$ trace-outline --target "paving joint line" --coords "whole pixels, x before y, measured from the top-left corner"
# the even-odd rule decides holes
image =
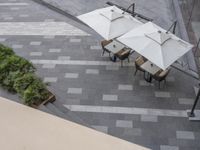
[[[66,11],[63,10],[49,3],[44,1],[45,0],[30,0],[33,1],[39,4],[44,6],[53,11],[65,16],[66,17],[71,19],[75,21],[76,22],[81,23],[83,25],[88,27],[88,25],[87,25],[77,18]]]

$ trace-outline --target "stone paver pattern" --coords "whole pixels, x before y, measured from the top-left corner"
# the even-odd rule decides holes
[[[195,97],[193,87],[196,83],[196,81],[173,68],[167,78],[167,83],[159,89],[156,82],[148,83],[144,80],[142,72],[134,76],[134,61],[138,54],[134,53],[130,58],[130,63],[124,63],[123,67],[120,66],[120,60],[113,64],[106,53],[102,58],[102,50],[100,44],[102,38],[89,28],[71,19],[57,13],[32,1],[20,0],[2,0],[0,4],[5,3],[11,3],[6,6],[0,6],[0,42],[13,48],[17,55],[21,56],[31,61],[37,69],[37,74],[46,82],[50,82],[49,89],[57,96],[57,101],[77,115],[93,128],[100,131],[123,139],[155,150],[200,150],[200,123],[196,122],[192,122],[188,120],[186,110],[191,108],[192,103]],[[141,13],[152,18],[164,28],[168,28],[174,19],[173,8],[170,0],[165,1],[161,0],[150,1],[146,0],[136,0],[136,10]],[[64,2],[68,6],[69,12],[73,10],[76,15],[81,14],[90,10],[106,6],[105,0],[100,1],[86,0],[59,0],[55,3]],[[1,89],[0,95],[11,99],[18,100],[16,95],[9,94]],[[121,1],[115,0],[114,1],[126,7],[132,2],[129,0]],[[24,5],[16,6],[13,3],[20,3]]]

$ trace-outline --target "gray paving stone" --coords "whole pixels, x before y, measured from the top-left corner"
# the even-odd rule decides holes
[[[9,16],[11,17],[4,17],[4,20],[13,20],[13,17]]]
[[[13,49],[18,49],[23,48],[23,45],[17,44],[15,44],[13,45],[12,46]]]
[[[166,78],[166,81],[169,82],[175,82],[175,78],[172,76],[170,76]]]
[[[78,78],[79,76],[79,74],[77,73],[66,73],[65,76],[65,78]]]
[[[179,147],[177,146],[164,145],[160,145],[160,150],[179,150]]]
[[[140,128],[125,128],[124,130],[124,134],[128,136],[141,136],[142,134],[142,129]]]
[[[82,94],[82,88],[68,88],[68,89],[67,93],[72,94]]]
[[[61,51],[61,49],[49,49],[49,52],[52,53],[60,53]]]
[[[71,57],[69,56],[60,56],[59,55],[58,60],[70,60]]]
[[[57,66],[54,64],[45,64],[41,67],[44,68],[46,68],[53,69]]]
[[[66,99],[66,101],[65,102],[69,104],[76,105],[80,104],[80,99]]]
[[[142,108],[126,107],[121,107],[103,106],[85,105],[84,106],[80,105],[66,105],[64,106],[74,111],[81,111],[90,112],[105,113],[122,114],[126,114],[149,115],[163,116],[178,117],[182,117],[186,118],[187,117],[187,113],[186,111],[176,110],[157,109]]]
[[[100,46],[90,46],[90,49],[93,50],[101,50],[103,48]]]
[[[19,10],[21,8],[17,7],[10,7],[10,10]]]
[[[30,52],[30,56],[42,56],[43,53],[41,52]]]
[[[176,131],[176,138],[179,139],[183,139],[194,140],[195,139],[194,132],[188,131]]]
[[[59,76],[59,83],[52,84],[51,88],[62,102],[67,105],[80,105],[78,106],[72,106],[73,110],[81,111],[77,114],[81,117],[88,116],[86,120],[92,125],[101,126],[99,130],[106,130],[108,126],[108,133],[119,137],[134,143],[151,148],[153,150],[160,150],[160,145],[178,145],[180,150],[196,150],[200,147],[194,142],[200,140],[195,136],[196,140],[187,140],[175,139],[175,130],[181,130],[199,132],[199,124],[190,122],[184,112],[187,106],[184,106],[177,103],[179,98],[193,97],[192,84],[196,82],[174,69],[170,71],[170,75],[167,79],[167,85],[163,89],[170,93],[171,97],[163,101],[158,101],[159,98],[155,98],[154,93],[157,87],[140,87],[146,85],[139,82],[143,77],[139,72],[137,76],[133,76],[134,68],[132,64],[127,67],[120,68],[120,62],[113,63],[109,61],[108,54],[105,55],[106,59],[101,57],[101,50],[91,46],[97,45],[97,34],[94,34],[90,37],[83,37],[82,42],[74,43],[69,43],[70,38],[81,38],[78,36],[70,36],[74,34],[67,26],[60,30],[61,24],[56,22],[54,31],[59,30],[57,35],[65,34],[65,38],[58,36],[53,40],[43,39],[44,35],[54,35],[55,32],[49,31],[50,27],[46,27],[45,32],[37,32],[42,30],[39,24],[34,26],[34,31],[30,31],[19,29],[15,33],[14,29],[9,36],[1,35],[2,38],[7,38],[5,44],[12,45],[19,41],[25,44],[31,41],[43,41],[42,46],[38,46],[36,51],[42,50],[43,54],[39,59],[34,58],[35,62],[40,62],[37,66],[39,75],[40,73],[44,77],[48,77],[51,70],[40,68],[47,64],[52,64],[56,65],[55,70],[55,77]],[[34,3],[30,2],[31,5],[25,10],[24,6],[21,11],[11,11],[4,9],[0,9],[0,14],[9,14],[13,19],[11,22],[25,21],[25,25],[29,27],[28,22],[35,22],[42,21],[46,18],[55,19],[50,21],[57,20],[70,23],[71,25],[71,20],[65,17],[60,16],[52,11],[48,11],[45,7],[41,7]],[[163,22],[166,30],[173,19],[170,14],[172,6],[171,2],[159,0],[152,1],[144,0],[145,1],[136,0],[137,11],[154,19],[156,23]],[[96,3],[90,3],[93,0],[79,0],[69,1],[73,7],[64,7],[68,10],[72,8],[80,13],[88,12],[95,9],[105,6],[105,1],[99,1]],[[117,128],[115,120],[133,120],[133,128]],[[109,102],[102,101],[102,94],[115,94],[119,94],[119,98],[124,97],[118,101],[113,101]],[[141,115],[158,115],[159,122],[154,123],[148,122],[141,122]],[[80,95],[66,94],[69,87],[81,87],[86,90]],[[118,84],[129,84],[133,86],[133,91],[118,91]],[[98,69],[101,74],[97,76],[93,75],[89,76],[84,74],[86,69],[91,68]],[[70,80],[64,78],[66,73],[80,73],[78,80]],[[58,61],[56,57],[67,55],[76,60],[63,61],[63,60]],[[63,51],[58,54],[52,54],[47,52],[51,48],[58,48]],[[126,7],[132,1],[128,0],[126,4],[122,1],[113,0],[113,2]],[[22,35],[28,32],[29,35],[36,34],[41,36],[13,36],[16,35]],[[27,46],[24,55],[28,54],[32,51]],[[25,18],[19,18],[21,13],[30,15]],[[174,138],[175,142],[172,144],[168,143],[169,138]],[[38,13],[32,13],[36,7]],[[136,120],[132,119],[131,116],[137,116]],[[14,23],[10,23],[10,26],[16,27]],[[56,3],[61,2],[66,0],[57,0]],[[1,21],[10,22],[3,19],[3,16]],[[170,21],[167,23],[165,22],[166,18]],[[61,91],[62,86],[67,86]],[[86,1],[91,5],[85,5]],[[75,23],[78,29],[80,25]],[[141,138],[137,136],[142,133]],[[113,66],[117,66],[115,71]],[[176,80],[170,78],[173,76]],[[79,100],[70,100],[74,98]],[[49,22],[44,25],[48,26]],[[110,117],[111,113],[114,118]],[[164,126],[168,123],[167,128]],[[63,50],[67,47],[67,51]],[[154,149],[151,145],[155,145]],[[130,57],[135,57],[135,54]],[[1,0],[6,2],[8,0]],[[71,51],[75,49],[77,51]],[[16,51],[21,53],[22,51]],[[127,118],[124,116],[130,116]],[[85,7],[80,7],[82,5]],[[94,48],[94,50],[89,49]]]
[[[71,37],[70,42],[74,43],[79,42],[81,42],[81,39],[76,39],[72,38]]]
[[[37,46],[41,45],[42,42],[40,41],[33,41],[29,43],[31,44],[29,45]]]
[[[6,38],[0,38],[0,42],[2,42],[6,41]]]
[[[54,39],[56,37],[53,35],[47,35],[42,38],[46,39]]]
[[[58,78],[56,77],[45,77],[44,80],[44,82],[48,82],[53,83],[57,82]]]
[[[93,128],[101,132],[108,133],[108,127],[106,126],[102,126],[92,125]]]
[[[133,90],[133,86],[131,85],[122,84],[118,85],[118,90],[126,90],[130,91]]]
[[[111,66],[106,66],[106,70],[118,71],[119,70],[119,66],[115,66],[109,65]]]
[[[56,20],[52,19],[45,19],[44,22],[54,22]]]
[[[179,98],[178,100],[179,104],[188,105],[193,105],[194,101],[194,99],[188,98]]]
[[[156,91],[155,93],[155,97],[164,98],[170,98],[171,96],[169,92],[160,92]]]
[[[29,15],[27,14],[20,14],[19,17],[26,18],[24,17],[29,17]]]
[[[99,70],[97,69],[86,69],[86,74],[99,74]]]
[[[47,59],[49,60],[33,60],[32,59],[33,63],[37,64],[41,64],[49,62],[51,62],[55,64],[65,65],[70,64],[68,65],[73,65],[88,66],[105,66],[110,65],[113,63],[109,61],[96,61],[80,60],[71,60],[67,61],[59,60],[61,61],[55,60]],[[131,64],[129,63],[129,64],[126,65],[125,63],[124,66],[128,66]]]
[[[122,120],[117,120],[116,123],[116,127],[130,128],[133,128],[133,122],[132,121]]]
[[[27,3],[20,3],[22,2],[16,3],[9,3],[3,2],[5,3],[0,3],[0,6],[27,6],[29,4]]]
[[[0,34],[7,35],[38,35],[42,36],[47,35],[72,36],[90,36],[90,35],[76,27],[69,24],[65,22],[50,22],[52,23],[46,22],[37,22],[39,21],[33,22],[13,22],[15,21],[11,22],[0,23],[0,30]],[[33,45],[38,45],[38,43],[33,43]],[[63,42],[59,44],[61,45],[67,41]],[[37,39],[40,40],[42,39]],[[17,25],[17,29],[16,27]],[[44,27],[45,25],[45,29]],[[30,29],[31,27],[31,31]]]
[[[151,86],[155,84],[147,82],[144,80],[140,80],[139,83],[140,86]]]
[[[110,95],[104,94],[103,96],[103,100],[106,101],[117,101],[118,100],[118,96],[116,95]]]
[[[141,121],[144,122],[158,122],[158,117],[157,116],[149,115],[141,115]]]

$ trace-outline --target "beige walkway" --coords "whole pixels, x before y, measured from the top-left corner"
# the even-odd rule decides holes
[[[145,148],[125,141],[102,133],[65,120],[56,117],[39,111],[16,103],[0,97],[0,116],[1,120],[0,127],[0,134],[1,132],[0,141],[1,149],[4,150],[64,150],[68,149],[73,150],[149,150]]]

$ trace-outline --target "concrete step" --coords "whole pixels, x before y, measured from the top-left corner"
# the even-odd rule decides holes
[[[59,100],[57,100],[53,102],[53,105],[56,107],[65,114],[67,115],[68,119],[69,120],[85,126],[90,127],[90,125],[89,125],[82,119],[74,112],[71,111],[65,107],[64,106]]]
[[[53,112],[51,112],[45,105],[41,105],[37,108],[40,110],[47,113],[54,115]]]
[[[91,126],[84,122],[85,121],[81,119],[78,115],[73,112],[72,112],[68,109],[61,104],[63,103],[61,103],[57,100],[52,103],[47,103],[46,105],[40,106],[39,110],[40,108],[40,110],[51,114],[62,118],[76,123],[86,126],[91,128]]]

